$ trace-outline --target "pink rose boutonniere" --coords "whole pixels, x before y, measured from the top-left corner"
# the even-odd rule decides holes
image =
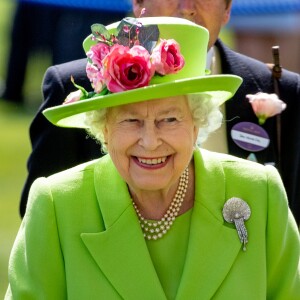
[[[120,92],[148,86],[152,78],[156,74],[163,76],[179,72],[184,66],[184,58],[180,52],[180,46],[175,40],[171,39],[165,40],[159,38],[159,29],[157,25],[152,25],[144,26],[137,20],[133,18],[125,18],[119,24],[116,35],[111,34],[102,24],[95,24],[91,26],[92,32],[92,39],[97,42],[87,53],[87,60],[86,72],[94,91],[88,92],[73,82],[74,86],[80,89],[76,93],[68,96],[64,103],[69,103],[81,100],[88,99],[101,95]]]
[[[254,95],[247,95],[246,98],[250,100],[249,101],[252,106],[253,110],[259,121],[259,124],[262,125],[264,124],[267,118],[274,116],[278,114],[279,114],[286,109],[286,103],[285,103],[281,100],[280,100],[276,94],[271,94],[259,92],[260,93],[258,93]]]

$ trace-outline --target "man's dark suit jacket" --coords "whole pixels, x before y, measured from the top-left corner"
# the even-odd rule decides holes
[[[56,127],[46,120],[42,113],[44,109],[61,104],[68,94],[75,89],[70,80],[71,74],[75,79],[76,83],[84,86],[87,90],[91,90],[90,83],[87,78],[85,69],[86,59],[75,61],[50,67],[46,72],[43,84],[44,101],[38,111],[30,127],[30,135],[32,146],[32,152],[28,161],[28,176],[22,194],[20,206],[20,212],[23,217],[26,207],[28,192],[32,183],[37,177],[49,175],[78,164],[101,156],[100,145],[90,138],[84,130],[78,129],[68,129]],[[277,142],[276,117],[269,118],[263,126],[270,136],[270,144],[268,148],[255,154],[260,163],[266,163],[275,162],[278,167],[280,161],[281,167],[280,171],[289,199],[291,208],[299,224],[300,221],[300,78],[298,74],[284,70],[280,82],[280,98],[287,103],[287,108],[281,115],[281,156],[278,155]],[[233,74],[241,76],[244,80],[242,85],[232,99],[226,102],[226,110],[228,149],[230,154],[244,158],[248,157],[249,153],[236,145],[230,137],[230,131],[235,124],[244,121],[258,123],[257,118],[253,112],[252,108],[245,96],[259,92],[274,93],[274,86],[271,72],[267,66],[263,63],[235,52],[230,49],[218,40],[216,44],[220,52],[222,64],[222,73],[227,74]]]

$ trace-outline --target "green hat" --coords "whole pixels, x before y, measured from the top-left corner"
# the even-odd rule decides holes
[[[205,70],[209,33],[205,28],[185,19],[170,17],[147,17],[138,19],[128,18],[124,19],[120,22],[105,26],[96,23],[92,27],[92,34],[84,40],[83,45],[88,57],[88,64],[91,68],[92,74],[88,74],[95,92],[89,93],[75,84],[79,88],[81,97],[74,102],[68,101],[61,105],[46,109],[42,112],[50,122],[58,126],[65,127],[86,128],[87,126],[84,122],[86,112],[99,109],[149,100],[198,93],[209,94],[221,104],[232,97],[243,81],[240,77],[233,75],[207,75]],[[101,46],[97,51],[96,46],[101,44]]]

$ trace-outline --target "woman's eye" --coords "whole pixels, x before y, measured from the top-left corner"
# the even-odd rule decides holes
[[[126,119],[125,122],[132,123],[140,121],[137,119]]]
[[[177,124],[178,120],[176,117],[166,117],[168,118],[164,118],[158,121],[157,120],[157,124],[156,122],[157,126],[161,127],[166,126],[172,126]]]
[[[168,117],[170,118],[165,118],[164,121],[168,123],[176,122],[178,120],[174,117]]]
[[[140,127],[141,125],[141,120],[134,118],[125,118],[123,119],[118,122],[119,126],[123,127],[124,128],[133,128]]]

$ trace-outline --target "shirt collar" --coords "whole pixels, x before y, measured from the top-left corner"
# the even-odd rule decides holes
[[[220,74],[222,73],[221,67],[221,63],[220,56],[219,52],[216,46],[212,46],[207,53],[206,65],[206,69],[209,70],[211,75]]]

